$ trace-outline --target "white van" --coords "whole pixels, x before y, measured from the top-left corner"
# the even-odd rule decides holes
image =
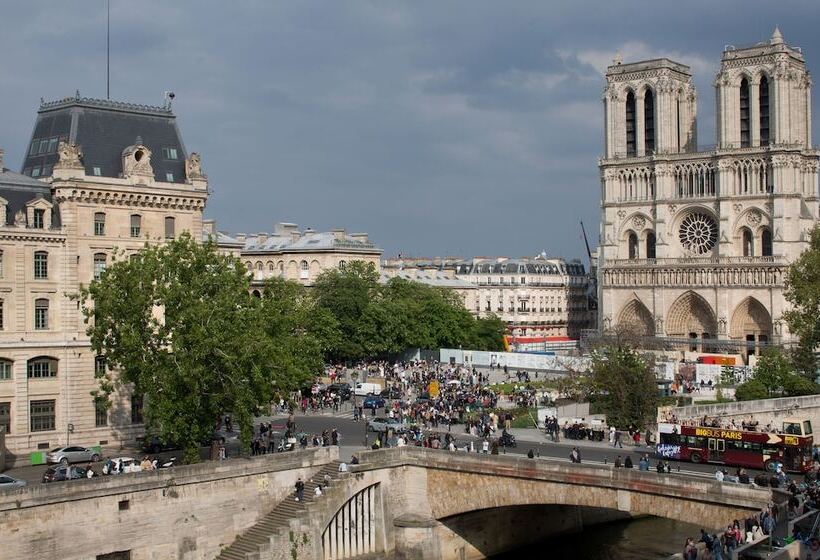
[[[376,383],[358,382],[355,386],[354,393],[356,396],[379,395],[382,389],[381,385]]]

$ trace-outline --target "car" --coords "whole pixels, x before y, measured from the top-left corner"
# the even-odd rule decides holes
[[[392,429],[395,432],[401,432],[406,431],[407,426],[395,418],[383,417],[377,417],[368,420],[367,427],[367,431],[378,432],[384,432]]]
[[[103,466],[102,473],[105,475],[138,472],[142,470],[141,465],[139,460],[129,457],[115,457],[106,460]]]
[[[382,386],[376,383],[357,382],[353,393],[357,396],[370,396],[379,394],[382,389]]]
[[[380,392],[379,396],[383,398],[390,399],[394,400],[403,398],[402,392],[400,388],[396,386],[392,386],[385,389]]]
[[[27,482],[23,480],[16,479],[9,476],[0,474],[0,490],[12,488],[18,488],[26,486]]]
[[[58,481],[82,479],[87,478],[86,469],[81,467],[61,465],[49,467],[45,472],[43,476],[42,483],[48,483]]]
[[[330,393],[335,393],[339,395],[342,401],[347,401],[351,399],[352,394],[352,390],[349,384],[343,383],[335,383],[337,384],[332,384],[327,387],[326,391]]]
[[[46,462],[52,464],[58,463],[64,465],[71,463],[82,462],[96,462],[100,460],[100,456],[98,452],[88,448],[76,446],[66,446],[55,448],[46,454]]]
[[[384,398],[374,396],[370,396],[364,399],[362,406],[367,409],[373,409],[382,408],[385,406],[386,402]]]
[[[156,454],[164,451],[175,450],[179,449],[179,446],[173,442],[165,441],[158,436],[154,435],[155,436],[147,436],[142,443],[142,450],[147,453],[152,454]]]

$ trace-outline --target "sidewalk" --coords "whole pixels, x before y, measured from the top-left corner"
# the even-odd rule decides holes
[[[561,437],[560,442],[553,442],[542,430],[533,428],[511,428],[508,432],[514,436],[518,442],[548,444],[570,448],[575,447],[584,448],[613,449],[612,445],[607,440],[601,441],[577,440]],[[636,447],[629,439],[623,441],[623,449],[648,452],[652,450],[642,443]],[[495,435],[500,435],[500,432]]]

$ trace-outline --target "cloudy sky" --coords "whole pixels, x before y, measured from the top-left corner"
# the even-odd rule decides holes
[[[599,185],[596,163],[602,148],[602,72],[618,50],[626,61],[665,55],[692,66],[699,94],[699,141],[714,143],[714,96],[711,84],[725,44],[748,44],[767,39],[778,23],[788,43],[802,47],[815,76],[820,62],[820,2],[752,1],[491,1],[195,0],[111,0],[111,98],[147,104],[162,104],[165,89],[176,92],[175,109],[188,151],[200,151],[213,190],[206,213],[231,233],[269,231],[276,221],[293,221],[304,227],[368,232],[387,255],[527,255],[541,252],[572,257],[585,255],[578,220],[585,221],[593,246],[597,242]],[[0,146],[6,150],[6,165],[18,170],[41,96],[50,101],[80,91],[83,96],[105,97],[105,0],[42,0],[27,2],[0,0],[3,108],[0,114]]]

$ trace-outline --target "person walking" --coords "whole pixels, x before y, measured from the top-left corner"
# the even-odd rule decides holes
[[[296,501],[303,501],[304,497],[304,493],[305,485],[300,476],[295,484],[296,496]]]
[[[623,445],[621,439],[621,433],[619,430],[615,430],[614,434],[614,438],[613,447],[618,447],[623,448]]]

